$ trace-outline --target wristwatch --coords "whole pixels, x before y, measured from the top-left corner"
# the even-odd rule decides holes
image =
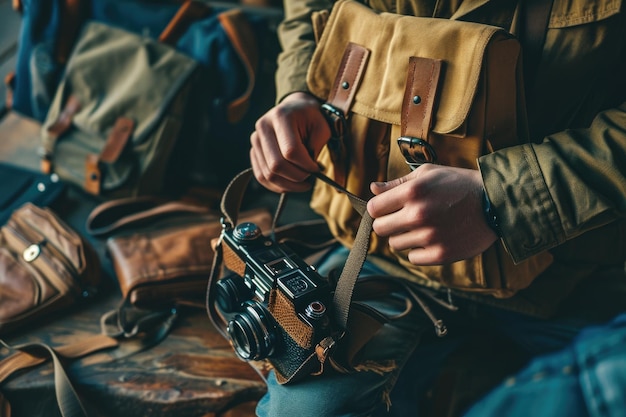
[[[483,210],[486,222],[490,228],[494,231],[499,238],[503,236],[500,230],[498,219],[497,215],[489,199],[485,189],[483,187]]]

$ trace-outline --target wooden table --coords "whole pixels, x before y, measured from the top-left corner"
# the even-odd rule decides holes
[[[171,333],[159,345],[127,357],[115,358],[125,347],[91,355],[70,365],[69,370],[77,389],[82,394],[94,416],[186,416],[224,416],[237,417],[252,416],[255,403],[265,391],[265,384],[250,366],[237,358],[229,344],[212,326],[204,310],[183,310]],[[5,338],[9,343],[40,342],[55,346],[71,343],[99,332],[101,315],[117,306],[121,297],[109,260],[104,255],[104,241],[88,237],[99,253],[103,264],[104,284],[98,297],[86,305],[79,305],[48,318],[41,326],[29,328]],[[14,416],[59,416],[54,395],[53,367],[49,363],[15,376],[2,386],[2,390],[11,404]],[[10,112],[0,122],[0,159],[36,169],[38,165],[39,124]],[[87,215],[98,201],[72,188],[64,203],[63,218],[80,232],[85,233],[84,223]],[[8,354],[7,349],[0,349],[0,358]]]

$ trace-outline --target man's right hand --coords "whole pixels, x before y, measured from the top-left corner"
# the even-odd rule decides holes
[[[316,159],[323,147],[329,139],[331,134],[328,124],[320,109],[320,102],[314,97],[304,92],[297,92],[289,95],[279,104],[258,119],[255,126],[255,130],[251,135],[251,142],[250,159],[255,177],[262,185],[272,191],[280,193],[284,192],[305,191],[311,187],[311,183],[306,181],[312,172],[319,171]]]

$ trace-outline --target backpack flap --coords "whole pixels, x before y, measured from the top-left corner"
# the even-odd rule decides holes
[[[477,169],[477,157],[499,148],[527,141],[526,113],[524,101],[520,43],[502,28],[477,23],[376,12],[355,1],[341,0],[336,2],[327,20],[320,18],[313,20],[324,26],[308,70],[307,83],[311,92],[326,102],[322,110],[333,112],[345,121],[344,133],[335,134],[317,158],[328,174],[351,192],[366,199],[370,194],[369,183],[402,177],[410,172],[413,152],[422,156],[421,161],[466,168]],[[544,253],[516,265],[499,242],[479,256],[445,265],[417,266],[409,263],[406,251],[396,252],[390,249],[386,240],[373,234],[369,250],[396,260],[409,271],[412,279],[428,286],[442,286],[507,298],[526,286],[551,263],[551,257]],[[318,180],[313,193],[311,207],[328,221],[329,227],[337,239],[349,247],[353,244],[359,217],[344,196]]]
[[[390,13],[378,13],[354,1],[339,1],[334,7],[325,26],[309,67],[307,82],[311,92],[322,99],[327,99],[333,87],[343,54],[350,43],[355,43],[370,51],[368,62],[350,108],[351,112],[388,124],[400,126],[406,84],[410,81],[409,60],[414,57],[440,62],[442,66],[438,84],[432,90],[434,97],[421,96],[422,104],[429,102],[432,107],[432,119],[423,138],[442,151],[436,153],[443,158],[439,163],[476,168],[475,159],[485,152],[482,136],[473,140],[477,126],[467,129],[481,99],[483,108],[488,105],[512,111],[513,117],[503,111],[495,113],[490,109],[486,114],[490,116],[488,136],[501,136],[502,131],[507,131],[506,140],[489,145],[488,149],[515,143],[526,138],[524,124],[525,114],[521,92],[518,87],[520,48],[519,42],[502,28],[482,24],[444,19],[407,16]],[[461,159],[454,157],[447,164],[446,157],[454,152],[454,147],[467,146],[449,138],[476,142]],[[481,130],[486,130],[484,117]],[[358,24],[340,23],[353,21]],[[413,74],[418,78],[424,74]]]
[[[165,166],[181,125],[189,84],[197,64],[194,60],[157,41],[100,23],[90,22],[85,28],[73,52],[42,129],[44,161],[50,164],[46,169],[55,171],[60,177],[81,187],[94,194],[113,196],[143,194],[158,191]]]

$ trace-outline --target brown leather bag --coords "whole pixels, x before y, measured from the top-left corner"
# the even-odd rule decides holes
[[[217,238],[222,230],[219,213],[203,206],[179,201],[165,201],[152,197],[111,200],[101,204],[92,211],[88,220],[88,230],[95,235],[109,235],[106,245],[125,303],[141,309],[166,308],[178,305],[204,307],[208,280],[213,261],[212,240]],[[263,230],[270,230],[272,218],[266,209],[255,209],[243,214],[245,219],[257,223]]]
[[[326,174],[363,199],[370,198],[369,184],[373,181],[384,181],[404,176],[410,172],[409,161],[417,165],[426,162],[477,169],[477,157],[492,150],[528,141],[519,41],[501,28],[477,23],[376,12],[353,0],[339,0],[328,15],[320,14],[313,18],[319,40],[309,68],[307,82],[311,92],[326,102],[323,106],[335,128],[334,136],[318,158]],[[395,268],[393,272],[431,287],[446,287],[507,298],[531,283],[553,260],[548,253],[542,253],[516,265],[499,241],[482,254],[466,260],[438,266],[415,266],[408,261],[406,252],[394,252],[389,249],[386,240],[373,235],[370,250],[400,263],[405,268]],[[344,194],[338,193],[326,183],[317,181],[311,204],[312,208],[326,218],[334,235],[347,246],[352,246],[360,218]]]
[[[7,223],[0,230],[0,334],[16,330],[32,323],[41,318],[71,305],[78,300],[95,293],[101,277],[100,263],[96,253],[90,243],[63,221],[50,208],[39,208],[29,202],[14,211]]]

